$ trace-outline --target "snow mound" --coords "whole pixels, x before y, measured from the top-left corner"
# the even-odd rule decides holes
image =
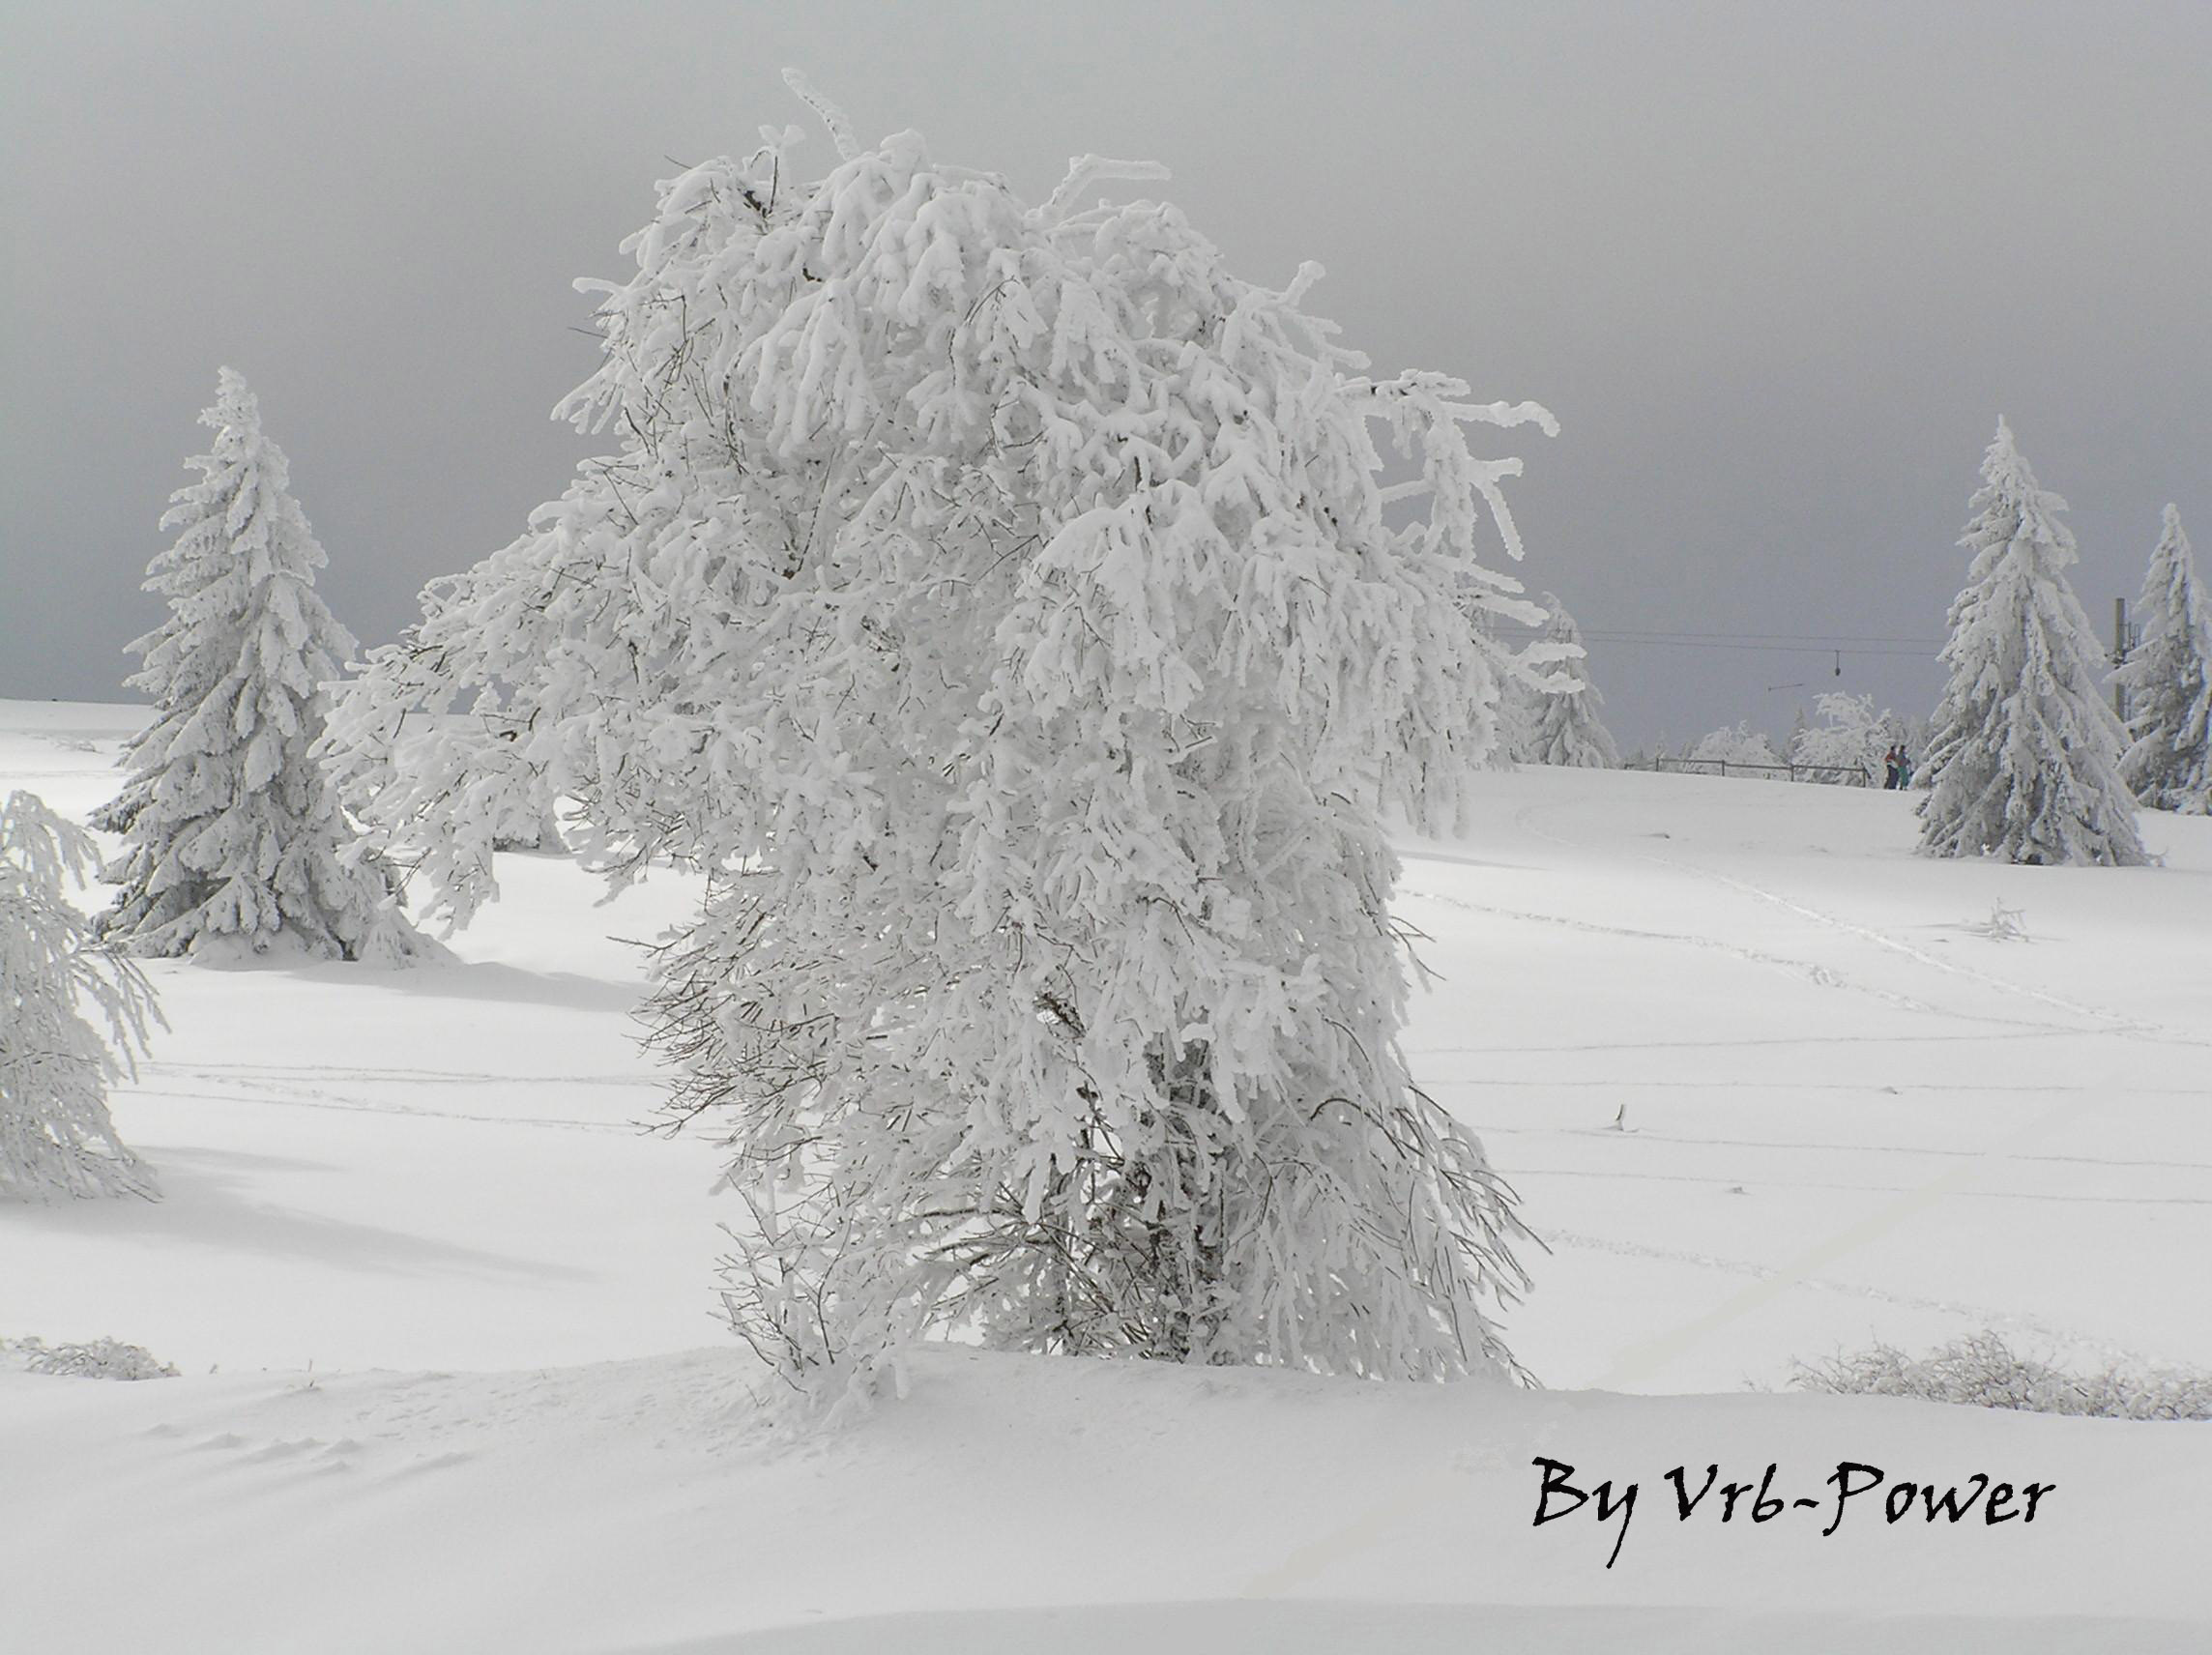
[[[157,1386],[60,1386],[0,1376],[11,1435],[0,1549],[18,1568],[10,1619],[23,1645],[345,1651],[1161,1648],[1328,1650],[1482,1646],[1687,1648],[1723,1631],[1763,1650],[1819,1649],[1878,1611],[1882,1648],[2184,1648],[2168,1635],[2212,1615],[2196,1552],[2212,1520],[2212,1436],[2195,1428],[1991,1413],[1883,1400],[1756,1395],[1660,1398],[1529,1392],[1483,1382],[1424,1386],[944,1350],[914,1363],[908,1391],[846,1433],[787,1441],[761,1429],[750,1358],[719,1348],[634,1361],[512,1373],[189,1378]],[[1883,1514],[1879,1493],[1849,1499],[1835,1525],[1835,1467],[1847,1461],[1943,1490],[1985,1476],[2052,1486],[2031,1524]],[[1643,1489],[1611,1568],[1615,1526],[1583,1511],[1537,1527],[1539,1457]],[[1678,1522],[1666,1471],[1757,1481],[1771,1463],[1775,1494],[1817,1503],[1754,1523],[1747,1504],[1724,1524],[1714,1498]],[[115,1555],[132,1559],[132,1591],[104,1590]]]

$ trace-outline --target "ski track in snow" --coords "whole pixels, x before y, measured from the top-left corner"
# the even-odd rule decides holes
[[[2152,1023],[2023,985],[1953,960],[1943,959],[1889,934],[1810,906],[1741,878],[1645,853],[1644,859],[1672,866],[1743,893],[1796,915],[1891,950],[1925,967],[1976,982],[2016,999],[2033,1001],[2070,1014],[2106,1023],[2121,1033],[2145,1032],[2176,1034]]]
[[[480,1072],[394,1068],[353,1068],[315,1065],[183,1063],[143,1061],[140,1073],[157,1080],[164,1076],[231,1089],[194,1090],[142,1082],[117,1089],[120,1094],[178,1101],[198,1101],[333,1111],[500,1125],[643,1135],[664,1129],[652,1122],[625,1119],[491,1114],[358,1096],[305,1083],[309,1079],[368,1086],[451,1087],[509,1086],[526,1088],[550,1085],[661,1089],[651,1077],[507,1075]]]
[[[475,1084],[657,1088],[662,1084],[653,1077],[633,1075],[541,1075],[410,1068],[368,1068],[309,1064],[243,1063],[239,1064],[180,1063],[147,1060],[139,1065],[147,1072],[169,1072],[195,1078],[219,1078],[225,1076],[280,1076],[306,1075],[365,1082],[428,1082]]]
[[[2156,1357],[2030,1314],[1955,1299],[1940,1299],[1811,1275],[1796,1284],[1804,1288],[1960,1318],[1973,1327],[2030,1333],[2060,1348],[2094,1351],[2100,1359],[2140,1367],[2160,1366]],[[1570,1249],[1679,1263],[1758,1280],[1768,1280],[1777,1274],[1774,1266],[1685,1249],[1624,1241],[1563,1230],[1546,1230],[1544,1241]]]
[[[2020,1163],[2043,1163],[2111,1168],[2149,1169],[2212,1172],[2212,1162],[2116,1158],[2088,1155],[2021,1152],[2008,1152],[1998,1156],[1978,1148],[1792,1140],[1727,1138],[1661,1132],[1639,1127],[1616,1129],[1607,1126],[1559,1127],[1471,1123],[1481,1133],[1506,1136],[1594,1137],[1703,1147],[1743,1147],[1782,1151],[1811,1151],[1978,1159],[1988,1157]],[[1703,1089],[1706,1083],[1570,1082],[1566,1083],[1499,1083],[1496,1084],[1560,1085],[1564,1087],[1663,1085]],[[2081,1088],[1947,1088],[1932,1083],[1922,1090],[1969,1089],[1994,1091],[2080,1091]],[[2156,1095],[2199,1095],[2177,1089],[2155,1089]],[[1765,1084],[1733,1082],[1710,1084],[1750,1087]],[[1443,1083],[1434,1090],[1448,1090],[1453,1085],[1486,1083]],[[1778,1089],[1821,1089],[1787,1086]]]
[[[1514,1168],[1515,1177],[1537,1176],[1710,1185],[1728,1189],[1756,1187],[1760,1191],[1814,1189],[1894,1197],[1909,1194],[1918,1186],[1725,1174],[1697,1174],[1576,1167],[1544,1167],[1522,1164]],[[2064,1205],[2212,1205],[2212,1197],[2185,1196],[2083,1195],[2050,1192],[1964,1188],[1948,1192],[1950,1197],[1964,1199],[2015,1200]],[[1968,1159],[1983,1159],[1979,1154],[1968,1154]]]
[[[1417,1050],[1412,1056],[1539,1054],[1844,1045],[1861,1049],[1892,1043],[2015,1041],[2024,1039],[2113,1038],[2148,1044],[2212,1045],[2198,1036],[2020,983],[1953,960],[1740,877],[1624,844],[1596,845],[1540,827],[1534,818],[1579,808],[1583,799],[1522,805],[1511,818],[1517,829],[1583,859],[1617,855],[1712,885],[1841,936],[1881,948],[1952,980],[1992,991],[2029,1014],[2020,1018],[1998,1017],[1860,981],[1829,962],[1774,953],[1713,936],[1614,925],[1490,904],[1402,885],[1400,895],[1502,918],[1588,934],[1715,951],[1892,1004],[1912,1014],[1990,1027],[1990,1033],[1760,1037],[1740,1040],[1627,1041],[1537,1047],[1459,1047]],[[1459,1087],[1579,1089],[1764,1090],[1780,1095],[1812,1091],[2074,1096],[2088,1104],[2122,1095],[2203,1096],[2202,1089],[1922,1082],[1897,1084],[1736,1080],[1649,1082],[1634,1079],[1480,1079],[1436,1083],[1438,1093]],[[1836,1282],[1811,1270],[1782,1284],[1783,1290],[1847,1293],[1965,1319],[1970,1325],[2021,1328],[2070,1347],[2100,1351],[2110,1359],[2145,1360],[2107,1338],[2024,1313]],[[1879,1152],[2005,1164],[2058,1163],[2106,1168],[2148,1167],[2202,1173],[2204,1164],[1984,1149],[1747,1141],[1639,1132],[1619,1133],[1622,1139],[1803,1152]],[[1523,1164],[1515,1175],[1701,1185],[1721,1189],[1828,1190],[1907,1201],[1918,1186]],[[1778,1283],[1782,1269],[1686,1250],[1608,1241],[1580,1232],[1546,1228],[1543,1236],[1563,1246],[1669,1261],[1715,1272]],[[1948,1195],[1988,1201],[2149,1206],[2212,1206],[2212,1197],[2116,1195],[1958,1188]],[[1478,1132],[1552,1139],[1615,1135],[1607,1127],[1488,1126],[1469,1122]],[[1403,857],[1496,868],[1499,861],[1407,849]],[[2031,1006],[2062,1014],[2069,1022],[2033,1014]]]
[[[140,1087],[119,1089],[119,1094],[172,1101],[207,1102],[353,1113],[410,1118],[448,1120],[497,1125],[585,1131],[615,1132],[640,1137],[652,1130],[649,1124],[577,1118],[488,1115],[339,1097],[308,1089],[280,1096],[235,1092],[205,1092]]]
[[[1590,1053],[1675,1051],[1711,1051],[1845,1044],[1855,1049],[1904,1044],[1974,1043],[2110,1035],[2111,1030],[2076,1030],[2031,1026],[2018,1033],[1977,1033],[1803,1034],[1756,1037],[1601,1041],[1522,1046],[1439,1046],[1408,1047],[1413,1055],[1577,1055]]]
[[[1690,933],[1662,932],[1612,925],[1481,903],[1435,891],[1401,886],[1401,897],[1435,902],[1465,911],[1523,921],[1551,925],[1584,933],[1710,949],[1810,979],[1814,984],[1868,995],[1914,1013],[2012,1028],[2050,1031],[2053,1028],[2046,1021],[2024,1021],[1947,1009],[1897,991],[1856,981],[1825,963],[1781,955],[1716,938]]]
[[[1619,854],[1720,886],[1802,918],[1897,953],[1924,967],[1989,987],[2011,999],[2031,1001],[2126,1031],[2155,1032],[2194,1041],[2194,1037],[2135,1018],[2035,989],[1952,960],[1943,959],[1899,938],[1807,904],[1745,879],[1675,857],[1621,845],[1613,848]],[[1531,836],[1573,852],[1588,853],[1599,848],[1538,827],[1533,818],[1577,807],[1582,799],[1524,805],[1513,814],[1514,826]]]

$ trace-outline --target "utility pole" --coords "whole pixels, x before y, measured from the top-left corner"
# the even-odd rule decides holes
[[[2129,641],[2125,597],[2114,597],[2111,663],[2115,670],[2126,662]],[[2116,682],[2112,687],[2113,706],[2115,713],[2124,724],[2127,717],[2125,689]]]

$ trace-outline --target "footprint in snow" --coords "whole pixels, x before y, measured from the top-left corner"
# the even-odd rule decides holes
[[[321,1446],[320,1438],[308,1438],[273,1440],[242,1456],[248,1461],[264,1463],[286,1459]]]
[[[465,1451],[449,1451],[437,1455],[419,1458],[393,1472],[393,1477],[403,1477],[453,1466],[466,1463],[475,1456]]]

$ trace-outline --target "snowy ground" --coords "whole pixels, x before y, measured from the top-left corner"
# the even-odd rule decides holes
[[[913,1393],[842,1439],[769,1452],[751,1428],[747,1366],[712,1320],[713,1146],[639,1133],[657,1093],[628,1019],[642,940],[688,909],[688,882],[663,878],[609,906],[564,861],[505,858],[505,895],[440,971],[153,969],[172,1026],[115,1116],[164,1180],[164,1202],[0,1208],[0,1336],[129,1339],[182,1366],[187,1379],[129,1386],[0,1373],[0,1648],[546,1651],[1694,1649],[2186,1649],[2212,1640],[2212,1427],[2122,1425],[1745,1390],[1783,1379],[1790,1360],[1886,1339],[1917,1349],[1984,1325],[2063,1360],[2212,1363],[2212,823],[2143,818],[2162,870],[2041,870],[1916,860],[1907,800],[1891,795],[1691,776],[1538,772],[1495,777],[1464,840],[1409,849],[1402,906],[1438,978],[1411,1031],[1417,1074],[1480,1132],[1551,1247],[1508,1337],[1551,1391],[1398,1388],[944,1353],[917,1367]],[[0,702],[0,779],[79,815],[108,795],[129,709]],[[2054,1482],[2032,1524],[1883,1520],[1886,1486],[1834,1510],[1839,1460],[1920,1482]],[[1584,1511],[1537,1528],[1538,1455],[1642,1489],[1627,1534]],[[1711,1465],[1811,1505],[1719,1523],[1720,1494],[1678,1522],[1668,1468]]]

